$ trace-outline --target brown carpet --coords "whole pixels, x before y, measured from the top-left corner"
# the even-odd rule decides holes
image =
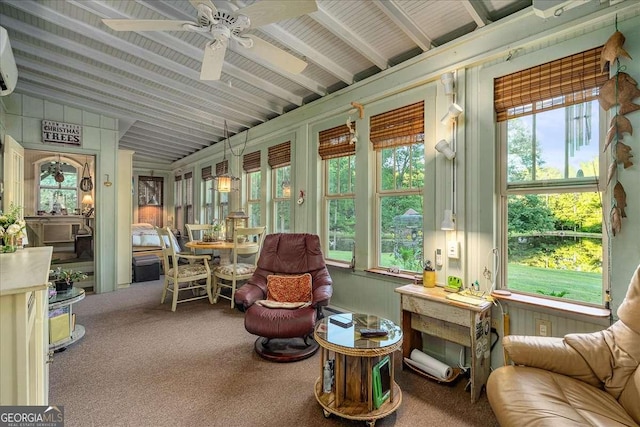
[[[136,284],[117,292],[88,296],[74,306],[78,324],[86,326],[86,337],[55,356],[50,368],[50,404],[65,406],[65,426],[336,426],[359,426],[365,423],[332,416],[326,420],[313,394],[313,384],[320,373],[319,354],[300,362],[285,364],[271,363],[260,358],[252,351],[255,338],[244,330],[242,313],[230,309],[228,301],[224,300],[212,306],[206,299],[180,304],[174,314],[170,310],[170,303],[160,304],[161,285],[159,281]],[[484,392],[477,404],[471,405],[469,392],[464,391],[465,378],[451,386],[438,384],[408,371],[397,370],[396,379],[403,392],[401,405],[395,413],[376,422],[376,426],[497,426]]]

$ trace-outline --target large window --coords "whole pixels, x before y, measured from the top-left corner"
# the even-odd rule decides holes
[[[261,217],[260,203],[262,184],[260,169],[261,157],[261,151],[257,151],[243,156],[243,168],[246,173],[247,197],[247,214],[249,217],[249,225],[254,227],[262,224]]]
[[[377,204],[377,243],[378,267],[390,268],[395,267],[402,271],[415,272],[422,270],[423,250],[423,190],[425,178],[424,119],[424,103],[420,102],[375,116],[371,117],[370,138],[377,155],[378,171],[376,190]]]
[[[319,132],[319,154],[324,164],[324,210],[323,221],[324,227],[323,244],[326,259],[347,262],[352,262],[355,238],[355,144],[351,142],[352,132],[355,132],[355,123],[351,122],[351,128],[343,125]]]
[[[603,213],[600,180],[599,143],[602,139],[601,112],[597,101],[598,87],[607,79],[599,70],[599,48],[538,67],[501,78],[496,80],[496,105],[506,97],[497,89],[505,87],[506,80],[523,79],[523,73],[534,81],[519,88],[527,102],[512,102],[504,108],[496,108],[500,122],[503,159],[503,184],[502,199],[506,236],[503,249],[506,285],[510,290],[598,305],[603,304],[603,239]],[[554,86],[551,74],[560,75],[564,71],[565,77],[557,81],[557,87],[564,81],[580,82],[572,87],[531,94],[529,88]],[[562,64],[572,64],[563,70]]]
[[[272,170],[273,218],[273,226],[272,228],[274,233],[291,232],[291,169],[290,160],[291,158],[290,141],[283,143],[268,148],[268,162]]]
[[[213,183],[212,166],[208,166],[201,169],[201,187],[202,213],[201,218],[204,224],[209,224],[214,220],[213,197]]]
[[[52,212],[59,214],[65,211],[70,214],[75,213],[80,206],[78,198],[79,169],[66,159],[59,157],[57,159],[41,163],[39,169],[40,177],[38,191],[38,210],[48,213]]]

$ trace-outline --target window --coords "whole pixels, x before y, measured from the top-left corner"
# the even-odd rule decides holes
[[[73,165],[69,159],[58,157],[57,159],[47,160],[40,164],[39,169],[40,176],[38,192],[38,210],[48,213],[54,212],[59,214],[64,210],[71,214],[81,207],[78,198],[79,192],[78,185],[80,181],[79,173],[80,169]]]
[[[496,109],[500,123],[503,161],[502,208],[505,213],[503,226],[506,231],[503,250],[506,284],[509,290],[597,305],[603,305],[603,245],[602,195],[599,183],[600,172],[599,149],[603,134],[600,124],[600,110],[597,100],[598,89],[609,77],[600,72],[600,47],[586,52],[496,79]],[[533,93],[531,88],[538,88],[538,93]]]
[[[201,172],[202,210],[201,218],[204,223],[209,224],[213,221],[214,217],[213,200],[213,185],[212,166],[209,166],[202,168]]]
[[[377,267],[396,267],[404,271],[416,272],[422,270],[423,246],[423,190],[425,178],[424,119],[424,102],[420,102],[371,117],[370,130],[370,138],[377,155],[377,182],[376,187],[377,209]]]
[[[324,162],[324,222],[323,245],[325,249],[325,257],[334,261],[352,262],[355,237],[355,144],[351,143],[351,130],[345,125],[336,127],[319,132],[319,154]],[[351,129],[355,130],[355,122],[351,122]]]
[[[221,192],[217,190],[214,183],[214,203],[218,208],[217,219],[224,221],[229,214],[229,192]],[[227,173],[229,169],[228,160],[224,159],[222,162],[216,163],[216,177],[220,176]],[[217,179],[213,181],[216,183]]]
[[[175,180],[174,193],[175,197],[174,201],[175,207],[175,229],[182,233],[185,224],[184,220],[183,199],[183,187],[182,176],[175,176]]]
[[[189,172],[184,174],[184,188],[185,192],[184,196],[185,214],[185,219],[186,223],[194,223],[194,218],[193,195],[193,172]]]
[[[269,147],[268,152],[268,161],[269,165],[272,169],[273,218],[273,226],[272,228],[274,233],[285,232],[290,232],[291,228],[291,171],[290,160],[291,156],[290,141],[284,143]]]
[[[243,168],[246,173],[247,195],[247,214],[249,218],[249,225],[254,227],[262,224],[260,207],[261,189],[261,175],[260,171],[261,155],[260,150],[243,156]]]

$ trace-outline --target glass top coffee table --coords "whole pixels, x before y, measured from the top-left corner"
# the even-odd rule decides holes
[[[391,321],[374,315],[355,313],[343,313],[323,318],[315,325],[314,338],[321,348],[321,374],[315,384],[314,392],[317,400],[323,408],[325,417],[335,414],[343,418],[366,421],[369,426],[374,426],[376,420],[392,413],[398,408],[402,400],[402,393],[394,378],[394,361],[393,352],[401,349],[403,336],[401,328]],[[374,384],[375,370],[382,364],[386,364],[388,369],[381,377],[387,375],[388,393],[383,401],[379,401]],[[363,337],[361,331],[367,329],[374,329],[386,332],[385,336],[373,337]],[[324,382],[326,364],[333,365],[333,380],[329,385]],[[388,355],[388,362],[384,361]]]

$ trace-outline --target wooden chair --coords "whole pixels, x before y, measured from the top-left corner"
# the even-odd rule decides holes
[[[233,236],[232,263],[215,267],[214,272],[213,286],[215,295],[214,302],[217,302],[219,297],[229,299],[231,303],[231,309],[235,306],[234,298],[238,281],[246,280],[252,276],[256,269],[258,257],[262,247],[266,227],[252,227],[250,228],[235,228]],[[251,263],[243,262],[242,257],[246,257],[253,255],[253,260]],[[221,293],[224,288],[231,289],[230,297]]]
[[[164,275],[165,279],[161,302],[164,303],[168,291],[173,293],[172,306],[172,311],[175,311],[178,303],[208,298],[211,304],[214,303],[211,284],[211,270],[208,261],[212,258],[208,255],[195,255],[180,253],[178,248],[176,248],[169,227],[165,228],[156,227],[163,253]],[[178,300],[179,292],[191,290],[194,296],[190,298]],[[197,290],[203,290],[207,292],[202,295],[196,294]],[[189,264],[181,264],[180,259],[188,260]],[[199,281],[205,279],[205,284],[200,284]],[[180,283],[186,283],[186,286],[180,287]],[[204,261],[201,263],[194,261]]]

